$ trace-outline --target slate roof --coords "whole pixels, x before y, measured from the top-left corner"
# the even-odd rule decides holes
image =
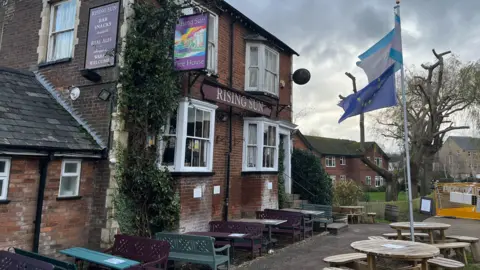
[[[449,136],[448,140],[449,139],[453,140],[458,146],[464,150],[480,150],[480,138],[469,137],[463,136]]]
[[[359,151],[360,147],[360,143],[352,140],[339,139],[333,138],[321,137],[304,135],[304,137],[308,142],[314,149],[314,150],[323,155],[346,156],[357,157],[361,156]],[[365,148],[368,149],[373,148],[371,147],[376,146],[378,151],[382,152],[387,158],[389,156],[385,153],[384,153],[380,146],[374,142],[365,142]]]
[[[37,79],[34,73],[6,68],[0,67],[0,146],[12,148],[19,147],[19,148],[77,150],[81,151],[102,150],[102,148],[74,117],[61,105],[57,101],[50,93]]]

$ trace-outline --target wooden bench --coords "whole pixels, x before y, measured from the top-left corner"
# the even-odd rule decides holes
[[[228,270],[230,266],[230,245],[226,245],[220,248],[214,248],[215,240],[213,237],[170,233],[160,232],[155,234],[156,239],[168,242],[170,245],[170,251],[168,259],[172,261],[179,261],[205,265],[209,265],[212,269],[216,269],[220,265],[226,265]],[[227,255],[217,254],[226,250]]]
[[[323,268],[323,270],[344,270],[344,268],[330,267],[327,267]]]
[[[364,261],[367,259],[367,255],[363,253],[346,253],[348,254],[343,254],[331,256],[324,258],[323,261],[329,264],[329,266],[333,267],[340,266],[344,266],[355,269],[355,263],[360,261]]]
[[[256,219],[268,219],[287,220],[287,221],[277,226],[272,226],[271,231],[272,233],[281,234],[286,234],[292,236],[292,243],[294,243],[298,235],[299,240],[302,233],[302,226],[303,214],[299,213],[301,215],[292,215],[287,212],[280,213],[281,211],[276,212],[270,211],[256,211]],[[265,229],[265,233],[269,230]]]
[[[480,262],[480,248],[478,247],[479,243],[479,238],[475,237],[465,236],[454,235],[450,235],[445,237],[448,239],[450,239],[455,240],[461,242],[466,242],[471,244],[470,247],[472,253],[472,257],[475,262]]]
[[[49,257],[44,256],[37,253],[35,253],[21,249],[17,248],[11,248],[15,253],[20,255],[34,259],[48,263],[53,265],[56,270],[76,270],[77,268],[75,264],[63,261],[60,261],[56,259]]]
[[[168,242],[142,237],[119,234],[114,236],[114,243],[112,247],[102,252],[107,253],[112,255],[121,257],[132,260],[141,262],[140,267],[150,267],[160,265],[167,270],[167,266],[170,249],[170,245]]]
[[[250,249],[252,258],[253,260],[255,251],[258,250],[261,257],[262,253],[262,246],[263,232],[265,228],[264,224],[258,223],[237,222],[227,221],[211,221],[209,224],[210,232],[218,232],[235,233],[248,234],[248,237],[243,239],[235,239],[233,242],[233,247],[236,248],[246,249]],[[230,243],[229,241],[216,240],[215,243],[216,246],[223,246]]]
[[[385,209],[384,216],[385,220],[393,222],[397,222],[398,220],[399,211],[398,206],[394,205],[391,205],[387,204],[386,206],[385,204]]]
[[[402,237],[402,239],[396,239],[398,238],[398,234],[396,232],[394,233],[387,233],[381,234],[385,237],[389,239],[392,239],[401,240],[405,238],[410,238],[411,234],[410,232],[403,232],[401,233]],[[414,237],[417,238],[422,238],[429,237],[429,234],[427,233],[414,232]]]
[[[372,222],[373,225],[375,222],[376,213],[374,212],[368,212],[367,214],[367,218],[371,218]]]
[[[324,224],[324,228],[326,232],[328,224],[333,223],[333,219],[332,206],[326,205],[304,203],[303,204],[302,202],[301,207],[301,208],[305,210],[320,211],[324,211],[324,214],[320,217],[315,217],[314,216],[313,221],[317,223]]]
[[[272,212],[276,213],[285,214],[292,216],[299,217],[301,218],[301,230],[303,234],[303,239],[305,239],[307,233],[310,233],[310,236],[313,237],[313,219],[308,219],[310,218],[305,217],[305,214],[297,212],[294,212],[286,210],[268,209],[264,209],[264,212]],[[281,224],[277,226],[279,227],[283,227],[284,225],[285,224]]]
[[[470,243],[462,242],[449,242],[451,243],[446,243],[430,244],[440,249],[440,252],[446,257],[449,250],[452,249],[455,251],[458,258],[460,260],[466,265],[468,264],[467,258],[466,255],[466,248],[470,246]]]
[[[388,239],[382,236],[369,236],[368,239],[371,240],[386,240]]]
[[[462,263],[457,261],[445,258],[440,257],[436,257],[428,260],[428,264],[430,265],[432,269],[463,269],[465,266],[466,265]]]
[[[14,269],[24,269],[47,270],[54,270],[54,265],[46,262],[35,259],[18,254],[10,252],[4,250],[0,250],[0,269],[7,269],[5,270]]]

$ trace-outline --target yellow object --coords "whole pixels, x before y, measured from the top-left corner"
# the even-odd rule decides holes
[[[435,186],[434,197],[437,216],[447,216],[468,219],[473,219],[480,220],[480,183],[436,183]],[[466,203],[458,203],[456,199],[459,193],[464,194],[468,197],[469,195],[473,197],[472,202],[468,204]]]

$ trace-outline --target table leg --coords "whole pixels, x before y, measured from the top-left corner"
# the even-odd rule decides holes
[[[446,240],[445,231],[446,230],[440,230],[440,239],[442,240]]]
[[[375,256],[370,254],[367,254],[367,258],[368,268],[370,270],[376,270],[376,263]]]
[[[402,240],[403,239],[402,236],[402,231],[397,229],[397,240]]]
[[[433,230],[429,230],[428,232],[430,240],[430,243],[433,244],[435,243],[434,239],[434,235]]]
[[[421,263],[421,269],[424,270],[428,270],[428,264],[427,260],[428,261],[427,259],[423,259]]]

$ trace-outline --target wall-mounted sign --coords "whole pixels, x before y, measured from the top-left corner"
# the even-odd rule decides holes
[[[208,16],[207,12],[202,14],[195,14],[181,17],[176,25],[175,34],[174,59],[174,66],[176,70],[184,71],[206,69],[207,65],[208,39]]]
[[[266,116],[270,116],[272,111],[271,107],[267,106],[263,101],[245,95],[239,92],[227,89],[217,86],[210,85],[205,83],[202,87],[202,91],[205,99],[228,105],[242,109],[254,112]]]
[[[85,65],[85,69],[94,69],[112,66],[115,66],[115,60],[117,40],[119,9],[119,2],[113,3],[93,8],[90,9],[89,25],[88,32]]]

